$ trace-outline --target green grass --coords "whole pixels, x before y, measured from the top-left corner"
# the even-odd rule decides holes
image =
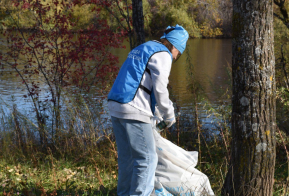
[[[15,163],[8,163],[4,160],[0,160],[0,194],[9,193],[13,195],[57,195],[81,195],[116,195],[116,188],[117,178],[116,171],[109,172],[102,169],[98,172],[94,165],[76,164],[70,161],[64,160],[56,160],[48,158],[45,162],[35,165],[31,162]]]
[[[57,195],[116,195],[117,175],[117,155],[110,127],[105,127],[106,120],[100,120],[101,112],[100,107],[89,107],[83,102],[77,104],[74,101],[75,105],[67,105],[66,109],[62,110],[61,123],[57,136],[50,130],[54,130],[47,125],[44,131],[48,139],[46,142],[41,143],[37,137],[39,130],[34,118],[28,115],[23,115],[15,106],[10,114],[0,110],[0,195]]]
[[[39,162],[28,158],[18,158],[14,155],[12,159],[0,157],[0,195],[24,195],[92,195],[111,196],[116,195],[117,177],[117,167],[108,166],[115,164],[116,159],[102,159],[103,163],[101,164],[91,161],[91,157],[86,157],[77,161],[54,157],[51,155],[42,156]],[[220,195],[221,190],[226,174],[228,166],[227,152],[222,145],[222,140],[217,141],[211,141],[206,144],[202,142],[201,162],[196,167],[208,176],[212,187],[216,195]],[[283,196],[288,186],[287,178],[288,174],[288,162],[283,146],[279,145],[277,147],[278,156],[277,154],[274,191],[274,195]],[[75,157],[79,158],[76,154]]]
[[[0,124],[0,195],[33,195],[37,196],[48,195],[90,195],[111,196],[116,195],[117,179],[117,164],[116,145],[111,131],[111,127],[97,124],[102,121],[95,121],[100,115],[99,107],[94,108],[83,105],[67,106],[68,110],[64,112],[61,125],[71,125],[61,127],[57,138],[41,145],[35,136],[30,133],[38,133],[37,125],[31,125],[32,120],[23,115],[15,107],[11,115],[2,113],[2,118]],[[173,128],[162,133],[164,137],[177,144],[181,147],[187,150],[199,151],[199,162],[196,168],[207,175],[210,181],[212,188],[216,195],[220,195],[222,186],[225,179],[229,164],[229,156],[231,139],[230,136],[230,126],[227,125],[229,117],[230,107],[221,107],[213,109],[206,109],[209,115],[213,115],[217,117],[210,123],[217,125],[215,130],[210,130],[200,127],[199,129],[195,127],[195,121],[190,114],[182,114]],[[289,140],[283,132],[281,136],[277,131],[277,154],[275,175],[274,196],[285,196],[285,192],[288,191],[288,160],[284,145],[288,148]],[[49,137],[53,136],[50,131],[52,129],[47,126],[45,131]],[[19,132],[24,136],[21,143],[17,140]],[[97,132],[102,132],[104,136],[96,137]],[[216,131],[222,132],[222,134],[216,134]],[[177,130],[180,130],[179,135]]]

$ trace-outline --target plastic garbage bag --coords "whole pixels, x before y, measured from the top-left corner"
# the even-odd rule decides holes
[[[156,149],[158,156],[158,164],[156,169],[155,180],[155,187],[151,195],[156,196],[209,196],[214,195],[214,192],[212,191],[210,183],[207,176],[195,168],[197,164],[198,156],[198,152],[194,151],[189,152],[183,149],[162,137],[158,132],[154,130],[154,134]]]

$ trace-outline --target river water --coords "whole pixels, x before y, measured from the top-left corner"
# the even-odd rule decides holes
[[[219,95],[214,91],[221,89],[229,88],[229,78],[228,72],[230,68],[232,56],[231,43],[231,39],[189,39],[187,45],[187,49],[189,53],[193,67],[194,78],[199,82],[203,89],[205,95],[211,103],[215,103],[219,102]],[[173,64],[170,77],[170,84],[172,88],[172,92],[177,99],[181,106],[181,107],[185,107],[191,105],[192,101],[192,96],[188,89],[190,82],[188,79],[189,75],[188,70],[188,65],[187,61],[188,55],[186,51],[185,51],[178,61]],[[120,63],[124,62],[126,58],[129,51],[129,47],[128,42],[125,42],[126,49],[115,49],[113,52],[119,56]]]
[[[221,92],[230,89],[229,79],[230,79],[228,73],[230,69],[231,59],[232,54],[231,51],[231,39],[190,39],[187,44],[187,51],[181,56],[177,62],[173,63],[170,78],[171,94],[182,112],[188,110],[191,106],[192,108],[193,98],[191,91],[187,88],[191,83],[189,75],[187,59],[189,54],[193,68],[193,76],[194,80],[198,81],[203,91],[197,91],[197,94],[201,96],[203,99],[199,99],[198,104],[201,107],[204,103],[204,99],[211,103],[213,107],[218,107],[224,101],[224,97],[220,99]],[[18,110],[23,110],[28,111],[31,106],[31,102],[27,99],[23,98],[23,96],[26,92],[24,87],[20,80],[12,70],[8,69],[0,69],[0,97],[6,104],[17,104]],[[125,40],[126,49],[114,49],[113,53],[119,56],[120,65],[124,62],[129,51],[129,43]],[[226,101],[230,102],[229,97]],[[41,87],[45,87],[43,83]],[[230,94],[230,90],[229,90],[228,94]]]

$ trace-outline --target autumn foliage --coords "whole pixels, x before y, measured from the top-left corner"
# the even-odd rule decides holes
[[[91,5],[84,1],[76,0],[67,1],[55,0],[46,1],[34,0],[11,0],[16,11],[18,9],[18,16],[10,12],[10,16],[13,22],[13,27],[4,32],[7,42],[6,51],[1,52],[2,67],[14,70],[26,87],[27,93],[26,97],[30,97],[33,102],[34,107],[38,121],[40,134],[42,143],[47,140],[47,135],[41,131],[47,120],[52,121],[52,130],[59,128],[60,122],[61,102],[63,89],[68,86],[73,87],[73,91],[79,93],[85,93],[95,86],[101,91],[105,88],[107,84],[118,70],[118,58],[110,52],[111,48],[121,47],[121,35],[115,33],[110,30],[105,20],[102,20],[99,14],[104,5],[95,1]],[[95,15],[94,20],[86,29],[74,29],[78,19],[73,16],[73,9],[82,6],[90,6],[92,11]],[[30,17],[32,25],[28,28],[23,28],[19,21],[21,13]],[[48,116],[44,111],[51,106],[54,108],[53,115]]]

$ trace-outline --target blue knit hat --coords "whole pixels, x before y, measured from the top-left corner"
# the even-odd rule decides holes
[[[182,54],[184,51],[186,47],[186,43],[189,37],[189,35],[187,31],[181,26],[177,24],[174,28],[174,26],[169,26],[165,29],[167,30],[170,29],[174,29],[166,34],[165,32],[164,34],[161,38],[161,39],[165,38],[166,39]]]

